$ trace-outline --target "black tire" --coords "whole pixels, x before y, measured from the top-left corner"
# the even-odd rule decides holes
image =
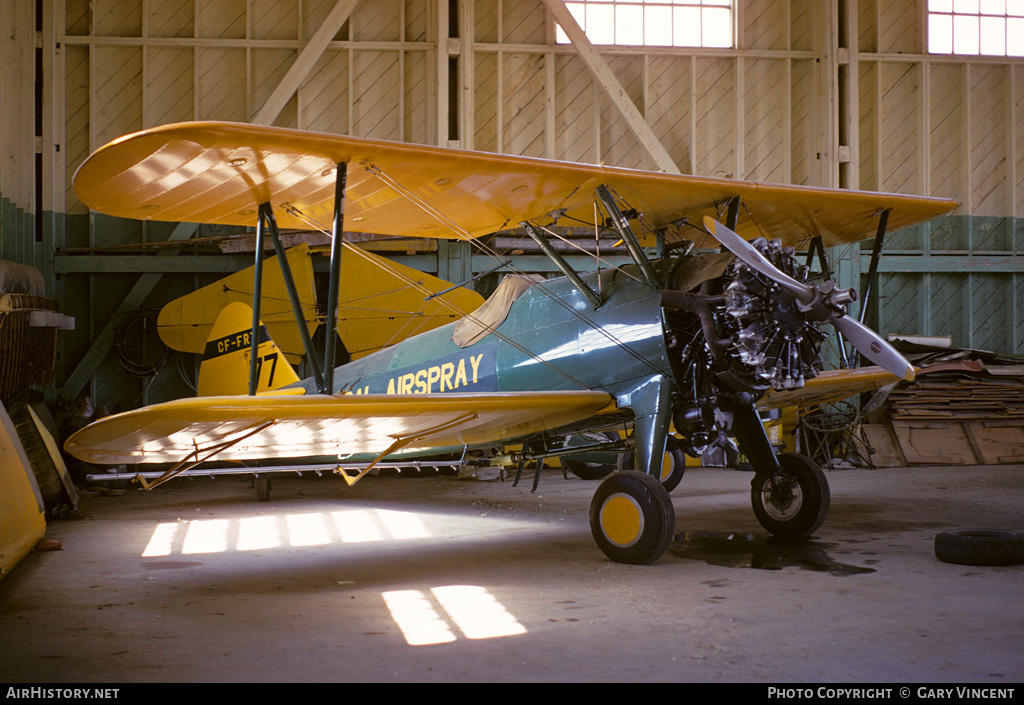
[[[616,469],[614,465],[602,463],[593,463],[562,458],[561,461],[569,471],[581,479],[588,480],[596,480],[604,478],[611,474]]]
[[[1024,534],[1009,531],[976,529],[951,531],[938,534],[935,539],[935,555],[940,561],[956,564],[980,566],[1006,566],[1024,563]]]
[[[596,480],[605,478],[616,470],[616,463],[596,462],[583,459],[586,455],[581,455],[579,459],[569,456],[561,456],[560,461],[568,470],[581,479],[588,480]],[[618,434],[613,432],[605,432],[601,434],[611,441],[619,440]]]
[[[43,437],[32,418],[27,404],[19,402],[11,405],[9,414],[29,463],[46,506],[50,508],[68,499],[68,495],[56,466],[48,451]]]
[[[614,473],[603,481],[594,495],[590,509],[590,522],[593,536],[598,546],[609,559],[619,563],[639,565],[652,563],[664,553],[674,537],[675,515],[668,493],[660,482],[652,476],[634,471]]]
[[[764,529],[777,536],[790,538],[808,536],[818,529],[826,518],[830,502],[830,493],[826,477],[817,464],[802,454],[782,453],[777,457],[783,471],[772,478],[765,476],[755,476],[751,493],[753,509],[758,521]],[[776,480],[773,489],[771,480]]]
[[[661,474],[659,480],[669,493],[678,486],[684,475],[686,464],[686,453],[680,449],[671,449],[666,451]],[[623,471],[634,470],[634,452],[628,452],[619,455],[618,470]]]
[[[272,484],[269,475],[257,475],[255,478],[255,483],[258,501],[264,502],[269,501]]]

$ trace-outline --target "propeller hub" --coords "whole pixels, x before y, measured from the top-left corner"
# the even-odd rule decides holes
[[[782,262],[776,253],[782,249],[756,240],[749,243],[727,227],[719,223],[709,216],[705,216],[704,223],[709,232],[751,269],[787,292],[796,299],[798,310],[810,319],[821,321],[829,320],[848,341],[873,362],[891,373],[908,381],[913,381],[915,374],[913,366],[894,348],[871,329],[845,315],[845,304],[855,299],[855,293],[848,289],[833,292],[834,284],[827,282],[828,290],[812,287],[792,276],[800,271],[779,266]]]
[[[793,254],[764,239],[751,242],[767,260],[794,278],[795,282],[813,294],[809,297],[798,298],[791,287],[782,287],[741,261],[735,261],[728,273],[733,278],[725,291],[725,308],[728,318],[735,359],[748,375],[752,374],[757,383],[780,389],[789,389],[801,387],[807,377],[815,377],[821,364],[820,345],[825,336],[815,327],[817,323],[831,318],[825,304],[829,298],[817,289],[802,282],[809,274],[807,268],[796,264]],[[835,287],[829,282],[828,292]]]

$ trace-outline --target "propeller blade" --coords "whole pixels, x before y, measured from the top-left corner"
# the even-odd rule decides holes
[[[723,245],[747,265],[786,289],[795,297],[803,303],[809,303],[815,299],[815,289],[797,281],[781,271],[748,242],[726,226],[718,222],[709,216],[704,216],[704,223],[709,232]]]
[[[875,364],[907,381],[913,381],[915,377],[914,367],[890,344],[874,331],[849,316],[832,317],[832,323],[853,346],[863,355]]]
[[[778,269],[753,246],[733,231],[709,216],[705,216],[704,223],[709,232],[742,261],[756,271],[776,282],[804,304],[810,304],[817,297],[817,290],[794,279]],[[874,363],[906,381],[912,381],[915,377],[914,368],[896,349],[874,331],[848,316],[832,316],[829,320],[859,352]]]

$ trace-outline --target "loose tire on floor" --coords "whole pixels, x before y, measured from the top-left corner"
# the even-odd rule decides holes
[[[649,564],[658,559],[666,550],[674,536],[675,522],[674,510],[667,491],[657,479],[644,473],[627,471],[615,473],[604,480],[594,495],[590,509],[590,522],[593,536],[600,549],[612,561],[628,564]]]
[[[48,509],[70,499],[62,481],[60,474],[49,453],[42,434],[32,418],[28,404],[21,402],[11,405],[8,413],[14,425],[35,477],[39,490]],[[70,504],[77,504],[76,500],[72,500]]]
[[[1024,534],[1016,532],[1000,530],[975,529],[943,532],[936,536],[934,545],[935,555],[940,561],[956,564],[980,566],[1006,566],[1024,563]]]
[[[767,476],[756,476],[751,491],[752,505],[756,517],[761,526],[774,535],[782,537],[803,537],[811,534],[819,528],[826,518],[830,502],[830,493],[826,477],[817,464],[805,456],[793,453],[782,453],[777,456],[782,472],[776,475],[777,486],[773,488]]]
[[[659,480],[669,493],[678,486],[684,475],[686,466],[686,453],[680,449],[668,449],[665,453]],[[618,465],[618,471],[634,470],[634,452],[620,454]]]

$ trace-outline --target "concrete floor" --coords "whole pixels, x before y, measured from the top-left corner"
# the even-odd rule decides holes
[[[587,509],[596,484],[547,470],[536,495],[524,484],[433,478],[369,477],[350,489],[339,478],[278,477],[269,503],[257,503],[246,479],[188,480],[155,491],[83,498],[80,519],[50,524],[46,536],[61,541],[62,551],[30,554],[0,585],[0,682],[67,683],[318,681],[584,681],[984,683],[1010,685],[1024,681],[1024,566],[979,568],[942,563],[933,556],[934,535],[956,527],[1024,530],[1024,466],[1003,466],[831,471],[832,510],[812,542],[786,546],[767,541],[749,507],[748,474],[727,470],[691,469],[673,495],[679,533],[668,553],[655,565],[638,567],[609,563],[591,540]]]

